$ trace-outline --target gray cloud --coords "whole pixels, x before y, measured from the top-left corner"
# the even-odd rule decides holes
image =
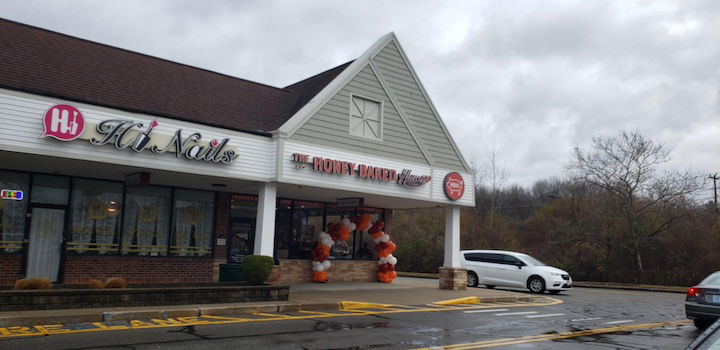
[[[720,160],[720,44],[720,1],[649,2],[645,1],[522,1],[470,2],[398,1],[394,2],[302,1],[134,1],[112,2],[82,1],[22,1],[0,2],[0,13],[6,18],[276,86],[283,86],[359,56],[380,35],[395,31],[459,146],[471,161],[483,159],[493,144],[499,148],[499,158],[510,173],[509,181],[529,185],[539,178],[561,175],[573,146],[586,146],[593,135],[616,133],[623,129],[636,129],[674,148],[673,165],[716,171]]]

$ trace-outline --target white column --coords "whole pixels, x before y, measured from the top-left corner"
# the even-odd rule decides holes
[[[273,256],[276,207],[277,183],[263,183],[259,186],[258,197],[258,203],[256,224],[254,250],[255,255]]]
[[[444,262],[444,267],[451,267],[456,268],[461,267],[459,258],[460,244],[460,208],[449,206],[445,208],[445,239]]]

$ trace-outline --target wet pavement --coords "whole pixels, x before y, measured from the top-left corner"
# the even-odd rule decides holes
[[[201,349],[246,348],[269,349],[398,349],[438,347],[461,349],[488,348],[515,349],[682,349],[700,334],[685,319],[683,310],[684,294],[600,289],[577,288],[567,293],[551,297],[563,300],[562,304],[542,306],[519,306],[499,303],[490,307],[432,312],[370,312],[349,316],[336,316],[328,318],[310,316],[300,319],[279,319],[270,321],[139,329],[5,339],[0,339],[0,349]]]

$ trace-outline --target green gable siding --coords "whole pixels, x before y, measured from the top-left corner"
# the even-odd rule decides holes
[[[407,161],[427,164],[427,161],[419,147],[408,130],[400,115],[391,102],[371,68],[367,66],[348,83],[290,137],[294,140],[344,149],[351,151],[360,151],[364,153]],[[373,140],[349,135],[350,94],[383,102],[382,140]]]
[[[391,42],[372,59],[376,66],[385,81],[390,94],[392,94],[407,118],[407,122],[434,165],[460,170],[464,170],[464,165],[441,126],[433,111],[418,85],[395,44]]]

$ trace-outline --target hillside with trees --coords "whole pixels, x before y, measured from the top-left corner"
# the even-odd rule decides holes
[[[706,177],[699,173],[667,168],[671,152],[666,146],[657,143],[636,132],[624,132],[615,136],[594,138],[589,149],[576,149],[569,160],[565,177],[539,180],[530,189],[516,185],[504,186],[498,179],[498,170],[493,157],[489,176],[485,174],[485,182],[476,186],[476,207],[461,210],[461,249],[500,249],[525,252],[547,263],[569,271],[576,281],[604,281],[674,285],[692,285],[711,272],[720,270],[720,227],[713,202],[701,201],[697,195],[700,190],[707,188]],[[393,237],[397,244],[398,269],[402,271],[423,272],[436,272],[443,262],[444,211],[440,208],[395,211],[392,224]]]

